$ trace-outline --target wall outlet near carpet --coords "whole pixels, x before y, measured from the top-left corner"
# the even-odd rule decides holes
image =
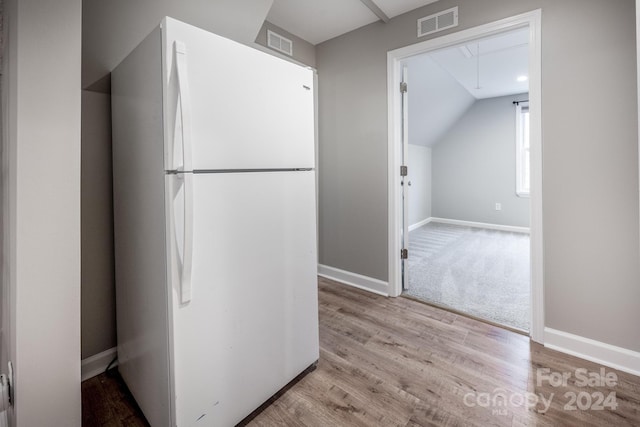
[[[496,203],[495,205],[495,209],[496,211],[500,211],[502,210],[502,206],[501,203]]]

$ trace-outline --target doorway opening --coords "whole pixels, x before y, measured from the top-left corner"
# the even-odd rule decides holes
[[[534,341],[543,340],[542,271],[540,80],[540,11],[534,11],[392,51],[388,53],[389,99],[389,246],[390,288],[392,296],[405,294],[479,318],[528,332]]]

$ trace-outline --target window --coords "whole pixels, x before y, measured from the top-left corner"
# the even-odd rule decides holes
[[[516,192],[518,196],[525,197],[529,197],[530,193],[530,123],[529,106],[528,102],[517,102],[516,107]]]

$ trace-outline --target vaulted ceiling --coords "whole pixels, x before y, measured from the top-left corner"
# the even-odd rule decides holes
[[[415,56],[403,61],[403,65],[408,66],[408,79],[410,88],[409,105],[409,144],[432,146],[437,143],[464,114],[476,100],[516,94],[524,94],[528,92],[528,62],[529,48],[528,44],[529,30],[525,28],[483,38],[471,42]]]
[[[528,28],[524,28],[431,53],[431,58],[446,71],[476,99],[488,98],[528,92],[528,64],[529,48],[528,44],[529,34]]]
[[[309,42],[314,45],[374,22],[391,18],[425,5],[435,2],[439,0],[294,0],[275,0],[267,17],[268,21]]]

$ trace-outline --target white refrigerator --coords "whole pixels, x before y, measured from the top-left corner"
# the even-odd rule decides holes
[[[314,131],[314,71],[167,17],[162,22],[112,73],[112,111],[118,356],[120,372],[151,426],[232,426],[243,419],[319,359],[317,290],[316,201]]]

